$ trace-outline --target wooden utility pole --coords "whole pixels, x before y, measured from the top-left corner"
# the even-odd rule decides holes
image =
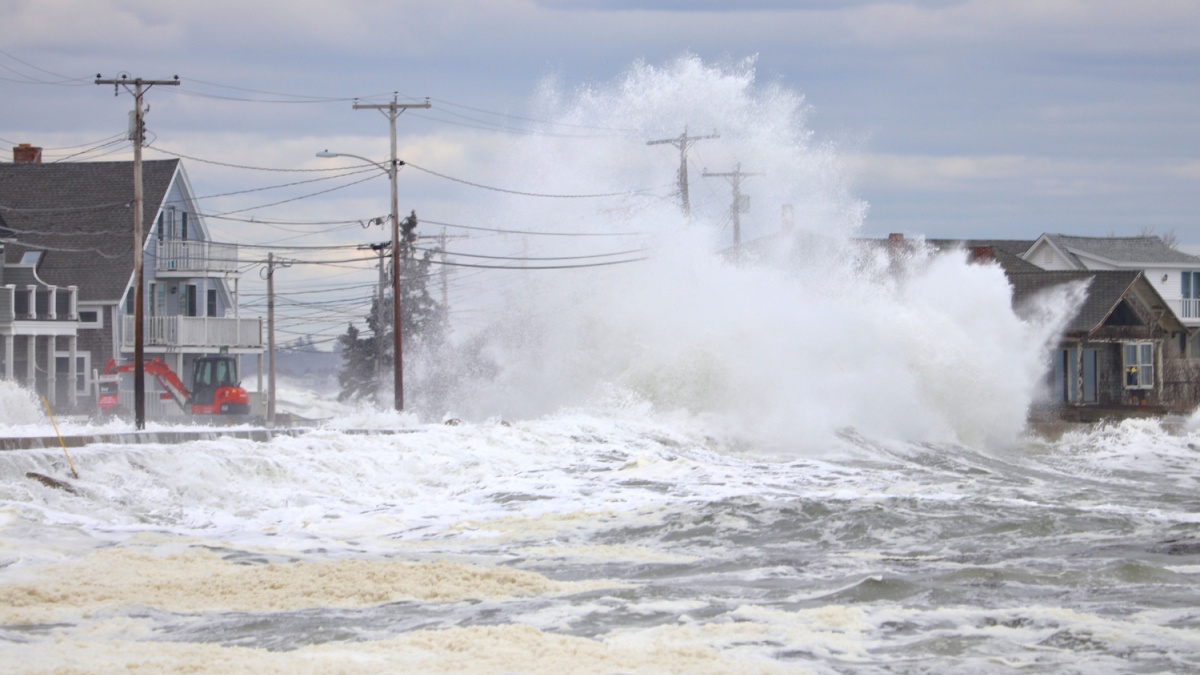
[[[396,118],[408,108],[431,108],[430,102],[415,104],[399,104],[395,95],[392,102],[385,104],[366,104],[354,103],[353,109],[377,109],[389,119],[390,129],[390,163],[388,172],[391,183],[392,270],[393,316],[394,388],[394,407],[398,412],[404,409],[403,373],[401,325],[400,260],[397,179],[398,168],[403,164],[397,158]]]
[[[273,252],[269,252],[265,272],[267,284],[268,312],[268,363],[267,420],[268,424],[273,425],[275,421],[276,405],[276,368],[275,313],[274,273],[276,267],[290,267],[292,262],[281,262],[276,260]],[[261,275],[264,270],[259,270]]]
[[[704,177],[723,177],[728,179],[732,186],[733,195],[731,209],[735,252],[740,250],[740,214],[743,210],[742,203],[741,183],[744,178],[754,176],[761,176],[766,175],[761,173],[747,173],[741,171],[740,161],[733,172],[721,173],[711,173],[706,170],[702,173]]]
[[[275,308],[274,287],[274,268],[275,264],[273,252],[268,252],[267,277],[268,315],[268,377],[267,424],[273,426],[275,421],[276,385],[276,367],[275,358],[276,354],[274,312]]]
[[[672,144],[680,150],[680,164],[677,177],[682,204],[682,209],[685,217],[691,218],[691,211],[688,184],[687,153],[689,147],[698,140],[720,138],[715,131],[709,135],[699,136],[689,136],[685,126],[685,131],[677,138],[647,141],[647,145]]]
[[[138,431],[145,428],[144,343],[144,327],[143,214],[142,146],[144,142],[144,110],[142,102],[144,92],[154,85],[179,86],[178,75],[171,80],[146,80],[124,76],[119,79],[103,79],[99,73],[94,84],[113,84],[115,96],[122,85],[134,95],[135,104],[131,120],[130,138],[134,146],[133,186],[134,282],[134,351],[135,369],[134,374],[135,424]]]

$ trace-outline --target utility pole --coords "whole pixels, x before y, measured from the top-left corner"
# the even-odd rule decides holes
[[[690,219],[691,213],[688,185],[687,152],[689,147],[698,140],[720,138],[715,131],[709,135],[699,136],[689,136],[685,126],[685,131],[677,138],[647,141],[647,145],[672,144],[680,150],[680,166],[678,170],[678,182],[682,203],[682,209],[685,216]]]
[[[134,332],[134,353],[135,369],[134,373],[135,425],[138,430],[145,429],[144,340],[144,327],[143,216],[142,146],[144,141],[144,111],[142,103],[144,92],[154,85],[179,86],[178,75],[171,80],[145,80],[141,78],[130,79],[126,76],[116,79],[102,79],[98,73],[94,84],[113,84],[115,96],[119,93],[119,87],[123,86],[134,95],[135,103],[131,119],[130,139],[134,145],[133,188],[134,282]]]
[[[274,287],[274,252],[268,252],[267,279],[268,309],[268,357],[269,361],[268,374],[267,422],[272,427],[275,423],[276,383],[276,360],[274,312],[275,308]]]
[[[431,108],[430,102],[415,104],[399,104],[394,93],[393,101],[386,104],[366,104],[354,103],[353,109],[377,109],[389,119],[390,131],[390,163],[388,172],[391,183],[392,270],[393,316],[394,390],[394,408],[398,411],[404,410],[403,373],[401,323],[400,260],[397,178],[398,169],[403,163],[397,159],[396,120],[399,115],[409,108]]]
[[[276,266],[285,267],[291,267],[291,262],[276,262],[273,252],[268,252],[266,273],[268,306],[268,386],[267,409],[267,424],[273,426],[275,421],[276,405],[276,355],[274,310],[275,310],[274,275]]]
[[[732,186],[733,195],[731,209],[733,225],[734,246],[735,252],[739,252],[741,235],[740,228],[740,214],[743,209],[742,204],[741,181],[747,177],[766,175],[761,173],[747,173],[741,171],[740,161],[733,172],[721,173],[711,173],[706,170],[702,173],[704,177],[723,177],[728,179]]]

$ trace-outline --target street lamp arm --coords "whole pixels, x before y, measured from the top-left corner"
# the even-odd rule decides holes
[[[333,152],[326,150],[316,153],[316,157],[323,158],[346,157],[358,159],[375,166],[388,173],[387,162],[381,162],[375,161],[360,155],[345,153]],[[397,161],[397,165],[404,165],[404,161]]]

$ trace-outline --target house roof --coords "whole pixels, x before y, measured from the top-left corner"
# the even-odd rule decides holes
[[[1032,246],[1035,241],[1029,240],[1010,240],[976,239],[959,240],[945,239],[930,239],[925,242],[940,251],[952,248],[959,247],[970,250],[974,250],[980,247],[987,247],[991,249],[993,258],[1007,274],[1038,271],[1042,269],[1026,261],[1020,256]]]
[[[1120,263],[1133,264],[1185,264],[1200,265],[1200,258],[1171,248],[1160,237],[1154,236],[1124,237],[1085,237],[1056,234],[1047,234],[1042,237],[1073,257],[1072,262],[1084,266],[1074,255],[1085,254]]]
[[[1064,329],[1065,334],[1088,334],[1102,327],[1108,318],[1129,295],[1136,295],[1152,309],[1164,309],[1162,321],[1174,321],[1173,315],[1165,311],[1165,303],[1140,270],[1082,271],[1039,271],[1008,273],[1008,277],[1013,286],[1013,306],[1019,310],[1037,295],[1051,288],[1073,282],[1088,282],[1086,297],[1078,311]],[[1169,328],[1173,330],[1183,330],[1181,324]]]
[[[133,192],[133,162],[42,163],[0,163],[0,215],[14,240],[8,244],[9,260],[19,259],[24,252],[30,250],[46,252],[37,270],[41,279],[58,286],[78,286],[79,301],[119,301],[129,281],[133,268],[132,213],[130,209]],[[180,166],[178,159],[143,161],[143,233],[146,237]]]

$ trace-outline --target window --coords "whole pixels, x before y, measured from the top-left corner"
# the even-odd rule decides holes
[[[189,317],[193,317],[197,316],[197,286],[193,284],[186,285],[186,302],[185,315]]]
[[[1182,307],[1181,318],[1200,318],[1200,272],[1194,271],[1185,271],[1181,273],[1181,289]]]
[[[88,309],[90,310],[80,310],[78,314],[79,328],[103,328],[103,315],[101,311]]]
[[[217,289],[207,289],[207,307],[206,316],[213,317],[217,316]]]
[[[185,211],[181,211],[181,226],[180,239],[185,241],[188,237],[188,213]]]
[[[1124,343],[1124,361],[1125,389],[1151,389],[1155,386],[1154,367],[1154,344],[1150,342]]]
[[[75,390],[77,395],[85,397],[91,395],[91,355],[85,352],[76,354],[76,367]],[[57,387],[57,393],[64,401],[69,395],[70,381],[68,377],[70,360],[70,352],[56,351],[55,355],[58,380]]]

